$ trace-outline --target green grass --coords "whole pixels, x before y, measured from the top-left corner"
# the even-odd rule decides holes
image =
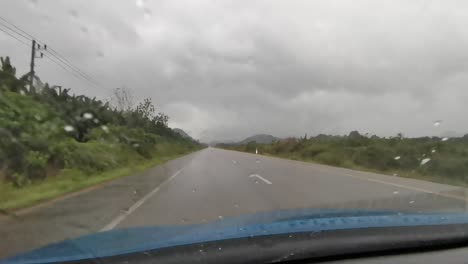
[[[387,171],[379,170],[356,165],[351,162],[343,162],[340,166],[327,164],[326,162],[321,162],[305,157],[307,158],[302,157],[296,153],[286,153],[276,154],[266,153],[262,153],[261,155],[291,160],[313,163],[335,167],[345,168],[355,170],[368,172],[387,175],[392,176],[395,174],[399,177],[415,179],[433,182],[438,183],[451,185],[463,187],[468,187],[468,183],[460,179],[455,178],[451,178],[434,175],[428,175],[424,174],[414,171],[413,172],[405,170],[394,170],[392,175]]]
[[[62,170],[59,175],[41,182],[25,186],[21,188],[14,187],[12,184],[4,183],[0,183],[0,210],[7,211],[28,207],[69,193],[78,191],[91,186],[108,181],[126,176],[129,176],[165,162],[187,154],[195,150],[189,151],[178,151],[172,154],[161,156],[145,161],[132,164],[126,167],[119,168],[97,174],[89,175],[79,171],[71,169]]]

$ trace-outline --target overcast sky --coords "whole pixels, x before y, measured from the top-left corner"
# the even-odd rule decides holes
[[[103,88],[98,89],[64,71],[46,59],[37,60],[37,73],[42,80],[72,88],[75,92],[107,99],[113,88],[124,86],[132,90],[137,99],[151,97],[159,110],[169,114],[171,127],[180,127],[194,137],[204,141],[219,140],[238,140],[257,133],[268,133],[280,137],[322,133],[345,134],[352,130],[387,136],[401,132],[408,136],[458,134],[468,134],[468,1],[388,0],[309,1],[197,0],[141,0],[135,1],[113,0],[0,0],[0,16],[47,43],[100,83]],[[0,56],[10,55],[20,74],[28,71],[30,49],[0,31]],[[443,120],[439,127],[432,126],[435,120]]]

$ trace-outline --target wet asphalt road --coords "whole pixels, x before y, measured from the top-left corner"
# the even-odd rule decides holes
[[[143,173],[110,182],[39,206],[17,212],[17,216],[0,216],[0,258],[13,255],[61,240],[91,233],[126,227],[201,223],[254,212],[298,208],[316,208],[386,210],[394,210],[404,212],[464,212],[468,210],[468,191],[464,188],[432,183],[423,181],[300,162],[212,148],[208,148],[158,166]]]

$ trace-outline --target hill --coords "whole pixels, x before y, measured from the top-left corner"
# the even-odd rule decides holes
[[[256,134],[258,135],[251,136],[239,142],[238,144],[246,144],[250,142],[255,142],[258,144],[269,144],[275,141],[276,140],[278,140],[278,138],[268,134]]]

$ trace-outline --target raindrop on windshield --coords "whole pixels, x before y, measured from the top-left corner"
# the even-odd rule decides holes
[[[64,129],[66,132],[70,132],[74,131],[74,127],[69,125],[66,125],[64,128]]]
[[[69,10],[68,13],[71,17],[75,19],[78,18],[78,12],[75,10]]]
[[[37,2],[39,1],[36,0],[29,0],[29,4],[30,3],[32,7],[36,7],[37,6]]]
[[[223,218],[224,217],[220,215],[219,214],[218,219],[222,220]]]
[[[441,139],[443,140],[441,141],[446,141],[450,138],[447,137],[445,137]]]
[[[150,9],[146,8],[144,10],[144,19],[147,20],[151,19],[152,13]]]
[[[409,201],[409,204],[414,204],[415,202],[416,201],[413,200]]]
[[[442,121],[443,120],[438,120],[434,121],[433,125],[436,127],[439,127],[441,125]]]
[[[101,128],[104,132],[108,133],[109,131],[108,127],[104,125],[102,126],[101,127]]]
[[[398,160],[402,157],[399,156],[397,156],[393,158],[396,160]]]
[[[424,158],[426,159],[422,159],[420,165],[424,165],[425,164],[431,160],[430,158]]]
[[[435,153],[436,151],[437,150],[433,149],[432,148],[431,153]]]
[[[399,194],[399,192],[398,191],[394,191],[393,194]]]
[[[93,119],[93,114],[89,113],[84,113],[83,116],[83,118],[87,119],[90,120],[88,119]]]
[[[199,252],[202,253],[204,252],[203,249],[199,249]]]
[[[220,251],[223,249],[220,247],[217,249]]]

